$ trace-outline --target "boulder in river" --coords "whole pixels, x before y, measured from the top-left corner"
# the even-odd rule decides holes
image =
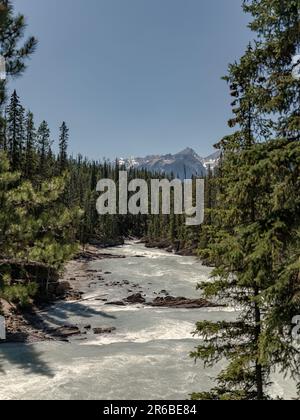
[[[57,328],[55,331],[55,335],[60,338],[68,338],[73,336],[80,335],[81,333],[79,328],[75,326],[64,326]]]
[[[213,307],[218,306],[204,299],[190,299],[182,297],[176,297],[169,296],[165,297],[157,297],[154,301],[150,303],[151,306],[156,307],[177,308],[190,309],[194,309],[208,307]]]
[[[122,301],[111,301],[113,302],[108,302],[104,305],[119,306],[125,306],[125,303]]]
[[[107,334],[111,334],[112,332],[116,331],[116,328],[114,327],[109,327],[105,328],[93,328],[93,331],[95,335]]]
[[[62,281],[58,283],[56,289],[56,295],[60,297],[66,295],[71,289],[70,283],[67,281]]]
[[[143,297],[141,293],[137,293],[137,294],[132,295],[127,298],[126,301],[127,302],[131,304],[138,304],[145,303],[146,301],[144,297]]]

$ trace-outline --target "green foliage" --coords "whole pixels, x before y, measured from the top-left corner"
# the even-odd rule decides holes
[[[38,187],[34,187],[30,181],[22,181],[19,173],[11,172],[9,162],[5,153],[1,151],[0,156],[0,254],[1,258],[10,261],[32,261],[36,263],[42,263],[57,270],[61,269],[63,265],[77,250],[76,233],[82,214],[81,210],[77,207],[67,208],[63,203],[62,198],[64,193],[67,174],[59,178],[51,178],[51,180],[42,182]],[[14,281],[20,279],[10,279],[4,276],[2,280],[1,296],[5,299],[23,306],[27,305],[38,289],[37,284],[30,282],[14,284]]]
[[[38,154],[39,158],[39,170],[40,178],[43,179],[50,177],[52,162],[52,149],[51,151],[52,142],[50,138],[50,130],[47,122],[43,121],[39,127],[37,133]]]
[[[250,26],[258,35],[258,40],[247,48],[246,52],[239,62],[230,66],[226,79],[230,86],[234,117],[229,121],[229,125],[238,129],[233,135],[225,137],[218,145],[222,150],[223,157],[217,180],[217,205],[212,209],[213,227],[210,231],[207,249],[201,251],[201,255],[215,263],[214,282],[201,284],[199,288],[206,298],[229,302],[240,311],[236,322],[228,323],[199,322],[195,332],[204,338],[203,343],[191,354],[193,358],[203,360],[206,365],[214,365],[222,360],[227,360],[227,367],[218,375],[216,387],[209,392],[193,394],[193,399],[267,399],[271,373],[276,368],[291,375],[299,382],[299,351],[293,344],[291,330],[291,320],[300,311],[299,288],[299,261],[300,199],[299,195],[300,179],[300,137],[299,124],[300,82],[292,78],[292,58],[299,43],[299,12],[296,2],[278,0],[253,0],[244,2],[244,8],[254,16]]]
[[[32,112],[28,111],[26,116],[25,123],[25,140],[24,163],[24,175],[26,179],[33,180],[37,170],[38,158],[36,151],[37,135],[34,122],[34,116]]]
[[[6,138],[4,150],[7,150],[10,159],[12,170],[21,170],[23,166],[23,154],[25,139],[25,117],[24,115],[25,111],[21,104],[18,96],[16,90],[12,95],[10,103],[6,111]]]
[[[30,283],[26,285],[17,284],[5,287],[2,292],[0,290],[0,296],[9,302],[16,303],[19,307],[24,308],[28,306],[31,303],[32,299],[36,294],[38,290],[38,287],[36,283]]]
[[[39,188],[34,188],[30,181],[21,181],[19,174],[8,172],[9,166],[3,152],[0,156],[0,178],[5,186],[0,193],[1,200],[0,223],[0,255],[10,258],[22,260],[41,262],[60,268],[64,261],[66,261],[75,250],[76,232],[76,226],[79,222],[82,214],[78,206],[68,209],[61,201],[64,192],[67,175],[59,178],[53,178],[49,181],[42,182]]]
[[[59,149],[59,157],[58,157],[60,169],[61,173],[67,169],[67,165],[68,157],[67,153],[69,136],[69,130],[65,122],[64,121],[62,125],[60,128]]]
[[[8,75],[14,76],[18,76],[24,72],[26,68],[26,61],[32,54],[34,52],[37,45],[37,41],[35,37],[30,37],[22,43],[24,36],[24,32],[26,25],[26,21],[23,15],[15,15],[12,3],[10,0],[0,0],[0,53],[6,60],[6,70]],[[7,80],[2,80],[0,83],[0,108],[6,100],[6,92]]]

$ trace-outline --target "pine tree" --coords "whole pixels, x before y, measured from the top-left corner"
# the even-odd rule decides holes
[[[7,109],[6,137],[7,149],[9,154],[11,165],[13,170],[20,170],[22,166],[23,161],[24,143],[25,139],[24,122],[24,109],[20,102],[20,99],[15,90],[11,97],[10,103]]]
[[[33,179],[36,169],[37,162],[36,147],[36,132],[34,122],[34,117],[32,112],[28,111],[26,118],[25,124],[26,132],[25,158],[24,169],[24,174],[27,179]]]
[[[6,127],[7,123],[5,118],[3,118],[0,114],[0,151],[7,150],[7,146],[6,131]]]
[[[39,168],[40,174],[44,177],[50,176],[49,175],[49,161],[51,157],[52,153],[51,152],[51,147],[52,143],[50,137],[50,130],[46,121],[43,121],[38,129],[37,136],[38,147],[39,159]]]
[[[251,30],[257,33],[258,37],[258,41],[254,49],[252,60],[255,66],[260,67],[260,75],[259,84],[254,88],[255,97],[255,101],[261,113],[269,115],[267,123],[276,131],[278,136],[291,139],[299,139],[300,123],[300,112],[299,107],[300,97],[299,80],[293,78],[292,73],[294,67],[293,58],[300,47],[299,14],[299,0],[262,0],[256,1],[244,0],[244,10],[252,15],[252,21],[249,26]],[[278,118],[270,118],[270,114],[280,113]]]
[[[63,122],[61,127],[60,127],[59,148],[59,165],[60,173],[63,173],[67,168],[67,155],[69,136],[69,130],[65,122]]]
[[[23,15],[19,15],[15,16],[12,4],[9,0],[0,0],[0,55],[5,58],[7,76],[18,76],[25,70],[26,66],[25,61],[34,52],[37,42],[34,37],[30,37],[22,44],[26,23]],[[0,188],[0,199],[1,203],[0,212],[0,249],[6,240],[3,229],[6,229],[6,219],[9,215],[5,214],[6,208],[1,206],[4,205],[4,193],[8,184],[16,179],[18,175],[9,172],[9,163],[3,150],[7,151],[9,146],[14,157],[14,166],[18,167],[20,164],[22,141],[21,137],[13,136],[13,138],[7,139],[7,122],[3,114],[3,106],[6,100],[7,88],[7,79],[0,79]],[[34,290],[26,290],[20,285],[15,292],[24,298]],[[8,289],[0,280],[0,294],[3,287]],[[8,140],[14,141],[8,146]]]
[[[66,208],[61,199],[65,189],[65,180],[61,178],[54,178],[41,183],[39,188],[35,189],[30,181],[22,181],[20,173],[11,172],[8,161],[4,153],[1,153],[0,166],[0,200],[1,204],[0,221],[0,254],[3,258],[40,262],[59,269],[76,248],[76,227],[79,223],[81,215],[81,210],[77,207]]]
[[[19,76],[26,69],[26,61],[34,51],[38,41],[33,37],[28,38],[23,44],[19,45],[23,39],[26,25],[25,19],[23,15],[19,15],[15,16],[11,1],[7,0],[0,0],[0,53],[2,57],[4,57],[6,64],[6,72],[7,76]],[[6,149],[7,146],[5,133],[6,129],[6,122],[3,113],[3,104],[5,103],[7,90],[7,79],[0,79],[0,149]]]
[[[6,71],[8,76],[18,76],[23,73],[26,68],[26,61],[32,54],[34,52],[37,45],[37,40],[33,37],[29,37],[25,42],[21,43],[24,37],[24,31],[26,26],[26,22],[23,15],[14,15],[14,12],[12,2],[8,0],[0,0],[0,54],[6,59]],[[0,110],[6,98],[7,80],[0,80]]]
[[[241,61],[230,66],[228,80],[234,100],[232,105],[235,116],[229,123],[232,127],[238,126],[236,133],[223,139],[220,145],[224,154],[219,183],[218,205],[214,215],[215,225],[209,248],[206,252],[216,264],[214,283],[198,285],[207,298],[226,299],[239,308],[240,314],[235,322],[201,322],[197,324],[197,333],[204,337],[204,344],[199,346],[192,356],[203,360],[208,365],[213,365],[224,359],[228,361],[228,365],[217,378],[218,386],[208,393],[193,394],[194,399],[267,399],[271,370],[277,367],[285,373],[292,373],[299,381],[299,351],[292,345],[291,320],[300,310],[299,291],[299,214],[299,164],[300,158],[298,118],[299,112],[296,102],[299,98],[299,83],[291,77],[292,57],[299,43],[297,2],[260,0],[245,2],[244,9],[252,13],[254,19],[250,27],[257,32],[259,37],[254,46],[249,46]]]

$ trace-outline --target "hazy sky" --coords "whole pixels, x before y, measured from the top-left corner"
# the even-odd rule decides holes
[[[16,88],[24,104],[33,111],[38,122],[46,118],[52,130],[53,139],[57,139],[57,126],[65,119],[70,128],[70,151],[94,158],[122,156],[143,156],[147,154],[176,152],[188,146],[193,148],[203,156],[212,152],[212,145],[228,131],[227,120],[230,114],[228,87],[220,78],[227,72],[228,63],[234,61],[243,53],[251,35],[247,27],[249,17],[243,14],[240,0],[25,0],[14,0],[17,10],[25,14],[28,19],[28,34],[36,35],[39,40],[38,50],[32,58],[27,71],[23,77],[11,83],[11,88]]]

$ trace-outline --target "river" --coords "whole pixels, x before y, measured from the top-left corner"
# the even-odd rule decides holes
[[[196,363],[188,356],[200,340],[192,335],[197,320],[235,320],[236,314],[232,308],[200,309],[171,309],[153,308],[143,305],[136,305],[123,307],[107,306],[100,299],[117,300],[128,296],[130,290],[144,293],[148,299],[154,299],[163,289],[173,296],[198,297],[196,286],[198,281],[210,281],[210,269],[202,265],[196,258],[179,256],[159,250],[147,249],[141,244],[129,243],[124,246],[104,251],[127,257],[120,259],[107,259],[90,263],[90,270],[103,270],[105,283],[99,282],[85,288],[84,301],[67,303],[61,302],[47,313],[50,322],[69,323],[83,327],[88,324],[94,327],[115,327],[116,331],[111,334],[96,336],[92,332],[81,338],[74,338],[71,343],[55,342],[45,342],[33,344],[5,344],[0,347],[0,399],[9,399],[62,400],[127,399],[135,400],[144,399],[187,399],[192,392],[210,389],[220,366],[210,369],[204,369],[201,363]],[[277,376],[273,386],[273,394],[288,398],[292,396],[293,387]],[[124,281],[129,284],[124,288]]]

